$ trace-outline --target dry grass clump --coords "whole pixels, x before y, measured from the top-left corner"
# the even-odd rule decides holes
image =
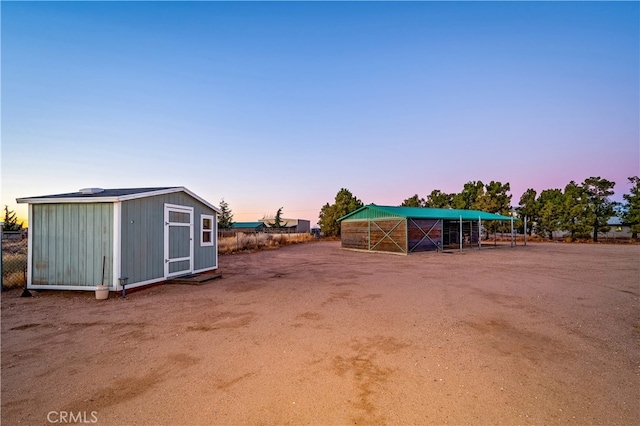
[[[260,233],[238,233],[234,236],[220,238],[218,242],[218,252],[221,254],[227,254],[242,251],[254,251],[266,248],[275,248],[286,245],[308,242],[316,239],[308,233],[284,234]]]

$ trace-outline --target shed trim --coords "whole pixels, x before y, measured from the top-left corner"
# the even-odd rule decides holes
[[[150,197],[178,192],[184,192],[215,211],[220,214],[221,210],[208,202],[185,187],[169,187],[167,188],[144,190],[144,187],[141,192],[123,195],[109,196],[101,196],[98,194],[85,194],[80,192],[67,194],[52,195],[37,197],[26,197],[16,199],[17,203],[42,204],[61,203],[101,203],[99,202],[112,203]],[[116,191],[119,189],[110,189],[109,191]]]
[[[29,229],[27,240],[27,288],[30,288],[32,281],[32,269],[33,261],[32,263],[33,253],[33,233]],[[33,223],[33,207],[30,203],[28,206],[28,223],[31,224]]]
[[[189,206],[165,203],[164,206],[164,256],[165,260],[164,267],[164,274],[165,278],[169,278],[189,273],[193,273],[194,259],[194,208]],[[189,232],[189,256],[184,256],[172,258],[170,252],[171,245],[170,230],[171,226],[182,228],[188,228]],[[171,212],[189,213],[189,222],[171,222],[170,215]],[[189,268],[178,271],[171,272],[170,267],[172,262],[184,262],[189,261]]]
[[[92,291],[97,289],[97,286],[84,286],[62,285],[54,285],[56,284],[51,285],[47,284],[48,285],[29,285],[28,288],[30,290],[87,290]],[[110,287],[110,291],[112,290]]]
[[[121,290],[119,283],[121,263],[121,235],[122,231],[121,226],[121,203],[119,202],[114,203],[113,220],[113,243],[112,252],[113,259],[112,264],[113,271],[112,282],[109,286],[110,290],[114,290],[118,291]]]

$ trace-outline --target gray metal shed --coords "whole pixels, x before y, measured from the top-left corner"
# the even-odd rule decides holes
[[[218,269],[217,230],[217,216],[221,210],[183,187],[158,187],[118,189],[87,188],[74,193],[18,198],[17,203],[28,203],[28,256],[27,289],[93,290],[101,283],[104,268],[104,285],[108,285],[111,291],[121,291],[120,278],[128,277],[127,289],[156,283],[174,277]]]

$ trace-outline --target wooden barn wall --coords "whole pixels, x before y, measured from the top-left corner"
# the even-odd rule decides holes
[[[216,216],[215,211],[183,192],[136,199],[123,202],[121,208],[122,246],[121,275],[129,277],[128,284],[146,281],[164,277],[164,203],[186,206],[194,208],[193,220],[194,234],[194,270],[217,267],[217,242],[212,246],[200,247],[200,241],[201,225],[200,216],[204,214]],[[214,228],[213,238],[217,239],[217,233]]]
[[[358,221],[345,221],[341,222],[341,246],[344,248],[367,250],[369,249],[369,243],[368,238],[369,234],[368,229],[368,221],[364,220],[360,220]]]
[[[32,260],[31,285],[72,286],[95,286],[100,284],[102,279],[103,256],[105,256],[105,282],[108,286],[112,279],[113,225],[113,205],[109,203],[72,203],[68,204],[33,204],[32,221],[28,226],[32,237]]]
[[[412,252],[438,250],[438,244],[442,245],[442,235],[440,223],[440,220],[434,219],[409,219],[407,223],[409,248]],[[424,237],[425,233],[428,233],[428,238]]]
[[[407,238],[406,219],[394,218],[386,220],[380,219],[372,220],[370,227],[370,250],[399,253],[407,253]]]

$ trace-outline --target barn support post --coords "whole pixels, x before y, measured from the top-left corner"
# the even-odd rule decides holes
[[[511,247],[513,247],[515,246],[514,235],[514,220],[512,215],[511,217],[511,222],[510,220],[511,228]]]
[[[479,215],[478,224],[478,246],[480,250],[482,246],[481,223],[481,218]]]
[[[462,217],[460,214],[460,219],[459,236],[459,240],[460,252],[462,252],[463,248],[463,230]]]
[[[527,227],[527,217],[525,214],[524,219],[524,246],[526,246]]]
[[[404,220],[405,224],[405,241],[406,247],[405,245],[406,251],[405,255],[406,254],[409,254],[409,229],[408,220],[409,220],[408,218]]]

